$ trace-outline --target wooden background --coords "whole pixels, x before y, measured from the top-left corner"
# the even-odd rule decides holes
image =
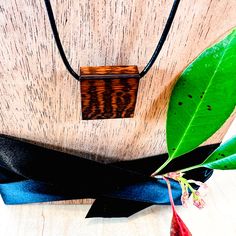
[[[42,145],[91,158],[99,161],[108,162],[118,159],[132,159],[150,155],[155,155],[166,151],[165,136],[165,120],[166,108],[171,89],[179,73],[204,49],[226,32],[236,25],[236,0],[182,0],[172,28],[160,56],[151,71],[141,80],[138,94],[137,107],[134,118],[128,119],[81,121],[80,84],[68,74],[62,62],[54,41],[45,9],[43,0],[7,0],[0,3],[0,133],[11,135]],[[67,55],[74,69],[79,72],[79,66],[122,65],[138,65],[140,70],[144,67],[152,54],[164,26],[172,4],[173,0],[114,0],[110,1],[66,0],[51,0],[62,41]],[[8,207],[9,212],[18,216],[16,220],[20,227],[26,223],[34,212],[36,217],[37,206]],[[70,213],[75,216],[78,209],[74,206],[57,211],[61,206],[55,206],[54,210],[45,204],[39,208],[48,210],[48,216],[52,217],[56,214],[64,214],[64,210],[69,214],[59,219],[65,221],[71,221]],[[225,127],[210,139],[207,143],[213,143],[221,140],[230,122],[230,119]],[[163,218],[158,221],[151,232],[158,232],[160,224],[164,222]],[[145,218],[139,217],[138,221],[148,222],[149,216]],[[7,225],[6,221],[2,220],[2,233]],[[27,235],[22,228],[18,231],[20,235]],[[96,222],[105,223],[116,221],[102,220]],[[85,229],[81,235],[91,235]],[[156,217],[151,214],[152,224]],[[207,215],[213,218],[214,211]],[[33,230],[29,235],[38,235]],[[49,232],[41,235],[55,235]],[[78,235],[80,234],[60,234],[56,235]],[[149,215],[150,209],[143,214]],[[45,224],[43,212],[41,218]],[[50,224],[51,217],[46,223]],[[214,203],[209,211],[215,207]],[[132,227],[137,227],[135,222]],[[65,228],[61,229],[68,233]]]
[[[236,24],[236,0],[227,1],[199,0],[195,1],[182,0],[173,25],[166,43],[153,69],[140,82],[135,118],[128,119],[81,121],[80,84],[67,73],[57,50],[46,13],[43,0],[9,0],[0,2],[0,132],[33,141],[46,146],[54,146],[58,149],[78,154],[101,161],[111,161],[115,159],[130,159],[166,152],[164,124],[166,108],[172,85],[177,75],[205,48]],[[159,38],[173,2],[172,0],[128,0],[101,1],[75,0],[60,1],[51,0],[61,38],[68,57],[77,72],[80,66],[118,65],[137,64],[141,70],[149,60]],[[215,142],[221,139],[224,132],[220,132],[208,142]]]

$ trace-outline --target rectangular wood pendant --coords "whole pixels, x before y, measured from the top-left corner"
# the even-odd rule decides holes
[[[80,67],[80,79],[82,111],[82,120],[102,119],[125,118],[130,118],[134,116],[134,112],[136,103],[137,94],[140,76],[138,70],[137,66],[102,66],[98,67]]]

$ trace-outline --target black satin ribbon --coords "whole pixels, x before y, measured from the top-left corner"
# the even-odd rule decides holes
[[[96,199],[86,217],[127,217],[141,210],[154,204],[159,204],[163,205],[170,204],[168,194],[166,183],[162,180],[149,177],[151,173],[167,159],[167,154],[165,154],[129,161],[125,161],[109,164],[105,164],[90,160],[80,157],[45,148],[6,136],[0,136],[0,192],[5,204],[18,204],[42,202],[75,199],[92,198]],[[200,147],[193,151],[180,157],[169,165],[163,172],[173,171],[202,162],[213,151],[219,146],[219,144],[207,145],[209,146]],[[204,182],[212,175],[213,171],[205,168],[201,168],[188,172],[185,177],[189,179],[194,179]],[[171,181],[173,196],[176,205],[180,205],[181,189],[177,182]]]

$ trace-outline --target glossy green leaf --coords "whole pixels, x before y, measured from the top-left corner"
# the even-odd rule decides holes
[[[171,160],[194,149],[202,143],[220,128],[233,111],[236,104],[236,28],[229,35],[219,42],[206,50],[196,59],[189,65],[179,78],[173,90],[169,105],[167,119],[167,143],[169,155],[169,160]]]
[[[223,170],[236,169],[236,136],[231,139],[216,149],[201,165],[202,166],[213,169],[219,169]]]

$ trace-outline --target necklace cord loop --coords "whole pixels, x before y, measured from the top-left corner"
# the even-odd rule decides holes
[[[50,1],[51,0],[45,0],[45,3],[49,19],[51,27],[55,40],[56,44],[63,62],[65,66],[69,72],[76,80],[80,80],[80,76],[73,70],[68,61],[63,48],[59,35],[56,25],[54,16]]]
[[[155,62],[166,40],[167,36],[169,32],[174,19],[176,13],[180,2],[180,0],[175,0],[173,4],[172,8],[169,15],[165,26],[159,41],[153,54],[151,58],[140,74],[140,78],[141,78],[147,74],[147,73],[151,68]]]
[[[170,13],[163,31],[159,41],[153,54],[151,58],[140,74],[139,72],[140,78],[141,78],[147,74],[147,73],[151,68],[155,62],[166,40],[167,36],[169,32],[179,5],[180,1],[181,0],[175,0],[171,9]],[[44,0],[46,6],[47,12],[51,27],[55,40],[58,49],[63,62],[66,68],[69,72],[76,80],[80,80],[80,76],[75,72],[68,61],[63,48],[58,31],[56,25],[54,16],[50,1],[51,0]]]

